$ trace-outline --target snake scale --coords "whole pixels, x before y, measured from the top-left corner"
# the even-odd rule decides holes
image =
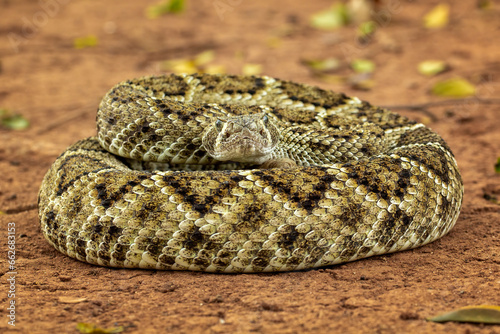
[[[453,227],[458,217],[463,197],[463,184],[453,154],[442,138],[425,126],[384,109],[345,95],[302,84],[266,77],[194,74],[153,76],[124,81],[111,89],[100,102],[97,118],[98,136],[77,141],[58,157],[45,176],[39,194],[39,216],[43,235],[57,250],[81,261],[101,266],[236,273],[300,270],[330,265],[422,246],[443,236]]]

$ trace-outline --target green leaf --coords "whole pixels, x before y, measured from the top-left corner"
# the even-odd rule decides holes
[[[377,26],[375,22],[373,21],[368,21],[360,24],[358,28],[358,32],[361,38],[366,37],[372,35],[376,30]]]
[[[321,72],[334,70],[339,68],[340,66],[340,62],[338,59],[334,58],[328,58],[324,59],[306,59],[302,60],[302,63],[312,70]]]
[[[171,0],[169,4],[169,11],[172,13],[179,13],[185,10],[185,1],[183,0]]]
[[[318,29],[328,30],[332,30],[346,25],[349,21],[347,10],[344,4],[340,3],[336,3],[326,10],[316,13],[311,16],[310,22],[311,26]]]
[[[19,115],[13,115],[13,116],[2,119],[1,124],[5,127],[12,130],[23,130],[29,127],[29,121],[24,118],[23,116]]]
[[[497,161],[494,167],[495,167],[495,172],[500,174],[500,156],[497,160]]]
[[[418,72],[421,74],[428,76],[433,76],[448,70],[449,67],[445,61],[437,60],[428,60],[426,61],[420,62],[418,65]]]
[[[113,334],[120,333],[124,331],[124,327],[122,326],[107,328],[102,328],[95,326],[97,325],[86,323],[78,323],[76,327],[76,329],[81,332],[79,333],[90,334]]]
[[[185,7],[185,0],[166,0],[168,1],[163,1],[155,5],[152,5],[146,8],[146,16],[150,19],[154,19],[166,14],[173,13],[180,13],[184,11]]]
[[[462,78],[455,78],[448,80],[437,82],[432,89],[432,93],[439,96],[456,97],[464,97],[471,96],[475,95],[476,90],[474,86],[468,81]]]
[[[373,72],[375,68],[375,64],[372,61],[364,59],[355,59],[351,62],[351,66],[354,71],[358,73],[369,73]]]
[[[458,309],[449,313],[444,314],[436,316],[437,317],[427,318],[428,321],[439,322],[447,322],[451,321],[456,322],[467,322],[489,324],[500,324],[500,306],[486,305],[481,305],[477,306],[469,306]]]
[[[88,35],[88,36],[76,38],[73,40],[73,44],[75,49],[81,49],[89,47],[93,47],[97,45],[98,43],[98,38],[94,35]]]
[[[435,7],[429,12],[424,16],[424,26],[427,28],[440,28],[445,26],[448,24],[450,7],[448,4],[442,3]]]
[[[5,128],[12,130],[23,130],[29,127],[30,124],[28,120],[23,117],[23,116],[18,114],[14,114],[10,111],[6,109],[0,109],[0,125]]]

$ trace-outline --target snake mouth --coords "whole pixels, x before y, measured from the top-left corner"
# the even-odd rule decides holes
[[[241,137],[236,135],[230,137],[220,144],[218,149],[214,150],[212,156],[216,159],[222,161],[232,161],[248,163],[254,163],[259,164],[269,159],[269,157],[274,149],[273,145],[265,141],[260,138],[256,138],[252,136]]]
[[[224,120],[218,118],[208,130],[203,137],[203,143],[204,147],[212,158],[221,161],[230,161],[255,164],[260,164],[271,158],[273,152],[279,141],[279,134],[275,125],[271,123],[268,116],[262,112],[258,114],[237,116],[230,117]]]

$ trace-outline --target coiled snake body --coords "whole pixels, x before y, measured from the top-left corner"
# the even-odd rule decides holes
[[[463,184],[453,155],[442,138],[423,125],[354,98],[310,86],[264,77],[199,75],[145,77],[120,83],[103,98],[98,111],[98,136],[81,140],[67,149],[53,164],[43,180],[39,195],[39,216],[44,237],[58,250],[81,261],[102,266],[219,272],[290,271],[330,265],[421,246],[443,236],[452,228],[458,217],[463,197]]]

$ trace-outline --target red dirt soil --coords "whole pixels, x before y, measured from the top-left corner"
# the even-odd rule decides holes
[[[1,248],[0,333],[77,333],[76,323],[83,322],[105,327],[124,326],[127,333],[500,333],[500,326],[426,322],[427,317],[468,305],[500,304],[500,206],[493,198],[500,199],[500,174],[495,174],[494,165],[500,153],[499,104],[477,99],[494,99],[500,93],[500,9],[479,10],[475,1],[451,2],[450,22],[446,27],[435,30],[422,28],[422,18],[438,1],[382,1],[378,11],[377,31],[369,43],[358,44],[356,27],[351,25],[332,32],[310,28],[309,19],[312,14],[329,7],[333,1],[242,1],[226,0],[188,1],[186,12],[150,20],[144,14],[145,8],[156,1],[137,1],[1,0],[2,18],[0,25],[0,106],[21,114],[32,124],[24,131],[0,130],[0,204]],[[39,229],[37,195],[42,178],[55,158],[71,143],[95,133],[95,111],[102,96],[115,83],[133,77],[160,73],[162,60],[191,57],[205,50],[216,51],[214,63],[224,65],[228,73],[241,73],[243,64],[262,64],[262,74],[316,85],[345,93],[382,106],[405,106],[446,100],[429,94],[429,90],[437,81],[460,76],[477,85],[476,96],[466,101],[458,100],[446,105],[429,107],[423,112],[406,107],[396,108],[398,112],[425,123],[443,136],[456,156],[465,183],[465,196],[462,211],[455,228],[445,237],[429,245],[413,250],[311,271],[273,274],[222,275],[201,273],[109,269],[79,262],[59,253],[45,241]],[[315,78],[301,60],[337,57],[343,65],[336,74],[353,75],[347,64],[353,58],[371,59],[376,64],[372,90],[357,90],[349,83],[326,83]],[[451,70],[435,77],[424,77],[417,72],[417,63],[430,59],[447,60]],[[7,247],[9,222],[15,229],[15,298],[8,297],[11,286]],[[73,48],[73,39],[96,34],[99,45],[83,49]],[[15,299],[15,326],[8,325],[9,303]]]

